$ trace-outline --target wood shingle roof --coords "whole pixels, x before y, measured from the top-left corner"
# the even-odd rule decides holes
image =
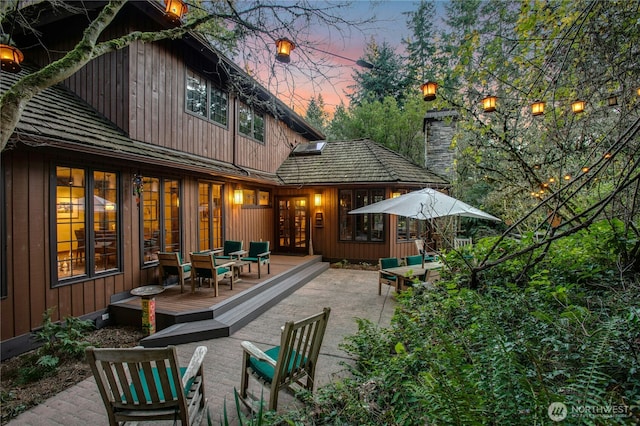
[[[278,169],[277,175],[285,185],[369,184],[373,183],[386,184],[405,184],[415,186],[432,186],[449,185],[448,181],[427,169],[413,162],[399,154],[369,139],[327,142],[325,147],[320,154],[306,155],[290,155]]]

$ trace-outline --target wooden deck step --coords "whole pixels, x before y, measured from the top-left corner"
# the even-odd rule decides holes
[[[302,286],[329,268],[329,263],[319,261],[307,263],[253,287],[234,298],[229,299],[213,308],[213,319],[179,323],[161,330],[156,333],[141,340],[140,344],[145,347],[161,347],[171,344],[181,344],[210,339],[229,336],[257,317]]]

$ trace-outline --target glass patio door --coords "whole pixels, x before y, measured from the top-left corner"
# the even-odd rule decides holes
[[[307,197],[279,197],[277,203],[278,208],[277,241],[276,252],[287,253],[308,254],[308,249],[309,230],[308,223],[308,202]]]

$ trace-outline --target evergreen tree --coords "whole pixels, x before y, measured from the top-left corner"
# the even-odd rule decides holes
[[[402,40],[408,54],[407,63],[408,77],[412,80],[422,82],[435,79],[435,77],[432,73],[434,68],[434,59],[436,51],[436,35],[434,28],[435,5],[433,1],[420,0],[417,11],[407,12],[408,19],[407,26],[412,32],[411,36]]]
[[[326,111],[324,101],[320,93],[317,98],[313,97],[310,100],[307,109],[305,117],[307,121],[319,130],[324,132],[327,126],[328,122],[329,115]]]
[[[363,71],[355,70],[354,80],[355,84],[349,87],[354,91],[349,96],[351,105],[357,105],[366,101],[370,102],[375,101],[382,102],[386,96],[391,96],[401,104],[404,102],[405,92],[410,81],[407,76],[406,67],[403,58],[395,52],[391,46],[385,42],[379,46],[373,38],[365,48],[364,60],[374,65],[374,68]]]

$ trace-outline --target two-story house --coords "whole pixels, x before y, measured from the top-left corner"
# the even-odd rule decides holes
[[[325,137],[195,33],[179,39],[148,43],[136,42],[123,49],[99,57],[59,85],[44,90],[28,104],[2,156],[1,203],[1,334],[3,359],[27,346],[31,331],[41,326],[43,312],[55,306],[54,320],[70,316],[97,317],[108,308],[112,296],[158,279],[157,251],[189,252],[220,247],[224,240],[269,241],[275,253],[307,253],[312,246],[328,260],[343,259],[371,261],[383,256],[413,254],[418,224],[396,234],[396,222],[385,215],[357,218],[345,215],[349,210],[391,196],[392,192],[429,186],[444,187],[447,181],[371,141],[316,143]],[[37,41],[32,34],[13,35],[27,58],[19,75],[2,72],[0,91],[5,91],[20,77],[51,62],[56,56],[75,47],[88,20],[105,2],[86,2],[86,14],[56,13],[48,3],[34,5],[33,25],[40,32]],[[153,0],[129,2],[106,31],[112,36],[136,30],[154,31],[173,25],[165,20],[163,3]],[[245,92],[230,89],[230,81],[248,81]]]

